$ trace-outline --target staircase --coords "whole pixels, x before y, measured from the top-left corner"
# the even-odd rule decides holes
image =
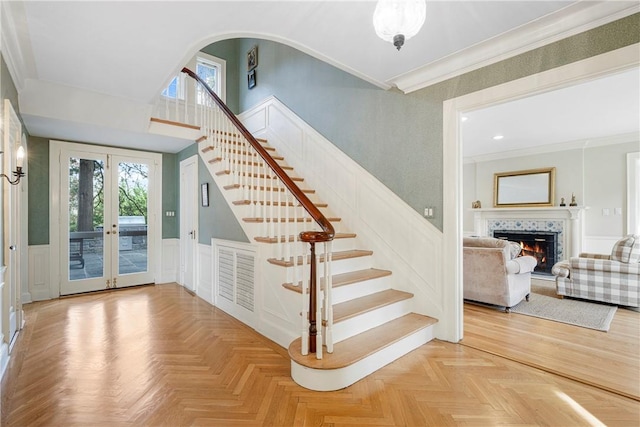
[[[211,130],[204,132],[198,140],[200,154],[221,190],[227,192],[235,213],[249,237],[264,247],[260,252],[268,255],[257,261],[266,263],[281,283],[281,292],[294,295],[301,304],[292,308],[300,318],[300,336],[289,345],[292,378],[303,387],[320,391],[337,390],[348,386],[432,339],[435,319],[412,312],[414,294],[393,288],[393,272],[377,268],[373,252],[361,247],[357,236],[342,227],[342,221],[306,184],[302,172],[294,170],[267,140],[251,138],[260,148],[254,148],[246,136],[225,120],[214,118],[209,120]],[[313,205],[327,225],[316,226],[318,216],[307,213],[303,205],[262,158],[261,151],[268,154],[272,161]],[[317,259],[309,254],[309,245],[301,240],[310,238],[320,242]],[[316,342],[307,330],[317,320]],[[317,238],[330,234],[330,239]]]

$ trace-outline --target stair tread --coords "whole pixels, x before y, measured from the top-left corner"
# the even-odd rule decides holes
[[[289,355],[292,360],[301,365],[309,368],[326,370],[343,368],[351,365],[367,357],[422,329],[426,328],[437,323],[437,319],[415,313],[410,313],[406,315],[396,319],[335,344],[333,353],[323,353],[323,359],[317,360],[315,354],[310,354],[305,356],[301,354],[301,338],[294,340],[289,347]]]
[[[355,283],[362,282],[392,275],[392,271],[372,268],[359,270],[335,275],[332,276],[332,288],[335,288]],[[292,283],[286,283],[282,285],[287,289],[292,290],[298,293],[301,293],[301,286],[299,282],[296,286]],[[321,280],[321,286],[324,287],[324,277]]]
[[[226,170],[221,170],[215,173],[217,176],[226,175],[230,175],[231,173],[232,172],[228,169],[224,169]],[[258,179],[264,180],[266,175],[262,174],[249,173],[248,176],[255,178],[260,178]],[[303,182],[304,178],[292,176],[290,176],[290,177],[292,181]],[[267,179],[272,179],[276,180],[279,179],[275,176],[271,177],[267,177]],[[247,176],[247,174],[242,172],[241,176]]]
[[[250,205],[253,203],[249,200],[239,200],[233,201],[233,205]],[[273,204],[275,206],[286,206],[293,207],[295,203],[291,202],[280,202],[274,201]],[[269,206],[273,203],[269,201],[257,201],[256,204]],[[328,203],[314,203],[315,206],[319,208],[324,208],[328,207]],[[295,205],[299,207],[299,204]]]
[[[372,255],[374,251],[364,250],[348,250],[346,251],[332,252],[332,260],[335,261]],[[274,258],[269,258],[267,261],[272,264],[280,266],[289,267],[293,266],[293,258],[289,258],[288,260],[282,260]],[[302,264],[302,256],[298,256],[297,261],[298,265]],[[324,262],[324,256],[318,256],[320,262]]]
[[[261,243],[270,243],[285,242],[286,240],[285,236],[280,236],[280,238],[274,237],[255,237],[254,240]],[[357,234],[353,233],[336,233],[333,239],[355,238]],[[299,241],[298,236],[291,235],[288,239],[289,242],[293,242],[294,240]]]
[[[241,161],[237,164],[245,165],[263,167],[268,167],[262,162],[251,162]],[[219,156],[215,157],[208,160],[208,163],[212,164],[222,162],[223,158]],[[280,168],[284,170],[293,170],[293,167],[286,165],[279,164]]]
[[[270,187],[265,188],[264,186],[251,186],[250,184],[249,188],[254,190],[258,189],[261,191],[278,191],[283,192],[286,190],[283,188],[275,188],[277,187],[269,188]],[[237,189],[243,187],[239,184],[229,184],[231,185],[227,185],[223,186],[223,189],[228,190]],[[301,189],[302,192],[308,194],[314,194],[316,190],[310,189]]]
[[[292,222],[313,222],[313,218],[289,218],[287,221],[287,218],[273,218],[251,217],[242,218],[243,221],[249,223],[261,223],[266,222],[268,223],[273,222],[277,223]],[[342,218],[334,217],[327,217],[326,219],[331,222],[340,222]]]
[[[333,306],[334,324],[352,318],[356,316],[373,310],[382,307],[401,301],[412,298],[413,294],[406,292],[393,289],[386,290],[340,303]]]
[[[150,119],[151,122],[154,122],[168,125],[180,127],[196,130],[200,130],[200,126],[188,124],[186,123],[174,121],[152,117]]]

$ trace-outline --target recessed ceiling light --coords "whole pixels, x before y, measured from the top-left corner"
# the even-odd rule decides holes
[[[495,140],[500,140],[504,138],[504,136],[502,135],[496,135],[492,138]]]
[[[462,116],[461,119],[462,122],[464,122],[468,120],[468,117],[466,116]]]

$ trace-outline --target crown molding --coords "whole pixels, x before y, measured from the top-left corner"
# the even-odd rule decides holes
[[[495,63],[543,46],[612,22],[640,11],[640,3],[635,2],[630,6],[630,2],[613,1],[597,2],[580,1],[558,11],[502,34],[409,72],[390,79],[388,83],[397,87],[406,94]]]
[[[583,149],[621,144],[634,142],[640,143],[640,132],[631,132],[631,133],[595,138],[583,139],[554,144],[550,144],[529,148],[488,154],[462,158],[464,164],[476,163],[520,157],[578,149]]]
[[[36,68],[32,49],[29,40],[24,1],[0,1],[1,33],[2,43],[1,52],[10,74],[17,89],[20,91],[24,88],[26,78],[36,78]]]

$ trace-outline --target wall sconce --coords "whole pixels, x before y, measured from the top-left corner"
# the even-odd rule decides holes
[[[9,176],[0,173],[0,177],[6,178],[10,185],[17,185],[20,181],[21,177],[25,176],[25,174],[22,170],[25,156],[25,149],[21,146],[17,148],[16,157],[16,170],[11,173],[17,178],[12,181]],[[5,152],[0,151],[0,155]]]
[[[373,17],[373,24],[377,35],[383,40],[393,43],[399,52],[405,41],[416,35],[424,24],[426,17],[426,0],[378,0]]]

